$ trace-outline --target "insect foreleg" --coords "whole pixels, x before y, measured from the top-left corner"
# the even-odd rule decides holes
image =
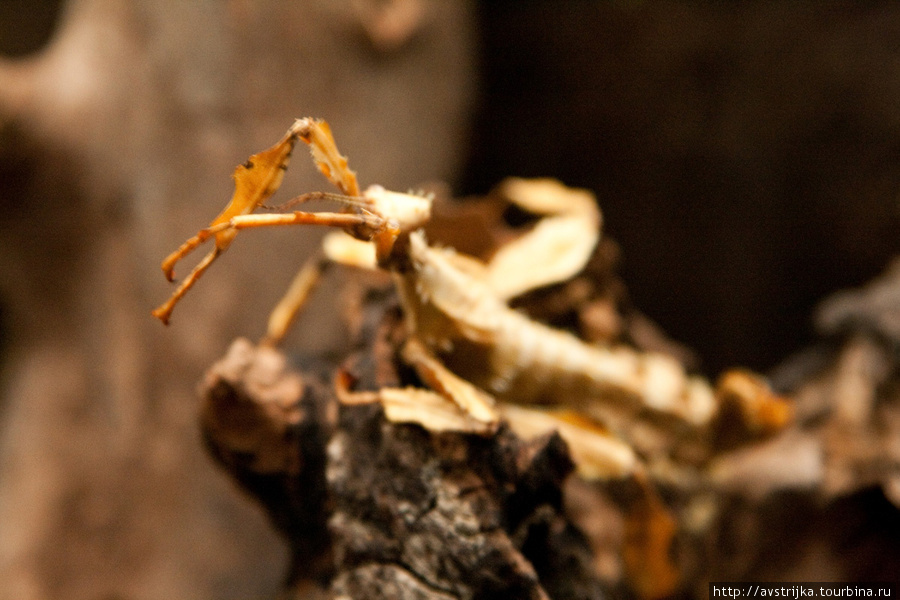
[[[165,276],[168,281],[174,281],[174,268],[176,264],[188,254],[208,240],[208,239],[215,234],[208,229],[204,229],[181,245],[178,249],[165,258],[161,266]],[[217,243],[217,249],[220,254],[228,246],[228,242],[220,246]],[[207,266],[215,259],[208,256],[203,261],[208,261]]]
[[[325,121],[311,118],[303,118],[296,121],[288,133],[296,135],[309,146],[315,163],[320,172],[334,184],[344,194],[350,196],[360,196],[360,191],[355,172],[349,169],[346,157],[342,156],[338,150],[329,125]]]
[[[194,284],[211,264],[222,252],[221,248],[215,247],[199,262],[189,274],[180,284],[175,291],[167,301],[156,309],[152,311],[153,316],[159,318],[164,324],[168,324],[172,311],[177,303]]]
[[[241,215],[232,218],[226,225],[226,229],[238,230],[261,227],[295,225],[320,225],[345,228],[351,228],[355,231],[362,231],[369,237],[373,237],[385,228],[385,219],[371,214],[360,214],[327,212],[315,213],[298,211],[290,213],[258,214]]]
[[[239,215],[201,231],[186,242],[163,262],[163,270],[171,281],[173,265],[191,251],[212,237],[216,238],[216,247],[202,260],[179,286],[168,301],[151,313],[166,324],[175,305],[216,258],[228,247],[238,231],[242,229],[262,227],[305,224],[334,226],[353,230],[357,235],[375,238],[387,231],[392,231],[389,225],[383,218],[367,213],[359,214],[326,212],[322,213],[296,212],[288,213]]]

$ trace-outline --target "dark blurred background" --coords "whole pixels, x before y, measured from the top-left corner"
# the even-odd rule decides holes
[[[548,176],[595,191],[605,215],[607,233],[619,242],[624,254],[623,274],[635,304],[662,325],[669,334],[697,350],[709,374],[735,364],[767,370],[810,339],[812,306],[830,291],[864,282],[880,271],[900,247],[900,9],[891,2],[482,2],[480,4],[482,84],[471,155],[462,181],[465,192],[482,192],[505,175]]]
[[[194,383],[234,336],[261,333],[265,315],[315,241],[315,235],[241,236],[242,249],[220,260],[164,330],[147,313],[170,292],[157,269],[161,258],[219,210],[231,192],[231,168],[278,138],[295,116],[327,117],[362,181],[402,189],[435,179],[447,180],[458,195],[482,194],[506,176],[550,176],[597,193],[609,234],[623,249],[622,271],[634,303],[675,338],[696,349],[708,374],[735,364],[766,370],[811,340],[810,311],[823,295],[870,279],[897,253],[900,212],[900,6],[892,2],[716,2],[360,0],[311,0],[297,5],[268,0],[153,0],[136,4],[120,0],[0,1],[0,386],[0,582],[0,598],[232,598],[268,596],[282,576],[286,553],[258,513],[214,471],[201,450],[195,426]],[[329,347],[323,314],[301,324],[298,340],[312,349]],[[310,168],[296,159],[285,185],[297,190],[322,185]]]

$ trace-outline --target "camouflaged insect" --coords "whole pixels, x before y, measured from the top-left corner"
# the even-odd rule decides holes
[[[430,220],[432,199],[426,195],[392,192],[374,184],[361,192],[356,176],[336,147],[330,128],[323,120],[299,118],[276,145],[252,157],[234,172],[236,187],[232,201],[216,219],[163,261],[162,269],[171,281],[175,264],[210,238],[215,246],[153,314],[167,323],[175,305],[242,229],[299,224],[324,225],[340,228],[325,238],[322,251],[329,260],[365,268],[382,268],[392,273],[410,335],[401,353],[427,387],[356,392],[342,376],[337,378],[337,395],[343,403],[380,402],[391,422],[415,422],[431,430],[491,434],[504,418],[520,435],[529,436],[555,429],[568,441],[582,475],[589,477],[618,477],[634,473],[640,464],[631,446],[601,424],[612,413],[654,413],[679,420],[688,427],[705,428],[717,412],[719,401],[708,380],[688,374],[679,362],[666,354],[641,352],[626,346],[597,346],[536,321],[509,307],[510,300],[528,291],[568,280],[582,270],[599,240],[601,216],[593,196],[585,190],[570,189],[555,181],[510,179],[502,185],[502,194],[517,206],[541,218],[531,230],[505,245],[487,262],[430,244],[421,228]],[[288,212],[253,214],[278,189],[297,139],[309,145],[316,167],[339,189],[339,194],[315,192],[293,198],[285,207],[316,199],[331,199],[343,205],[342,212]],[[267,341],[277,344],[311,291],[322,263],[309,261],[270,317]],[[742,406],[760,406],[768,418],[786,422],[787,413],[761,380],[738,372],[725,379],[727,394]]]

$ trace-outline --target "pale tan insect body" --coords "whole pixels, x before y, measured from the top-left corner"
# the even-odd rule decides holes
[[[574,336],[539,323],[512,309],[494,295],[486,283],[455,267],[452,250],[430,247],[420,232],[410,236],[410,253],[415,272],[399,275],[399,285],[409,329],[439,353],[451,370],[502,399],[523,403],[590,405],[594,401],[615,399],[678,416],[694,424],[705,424],[716,410],[712,388],[701,379],[687,376],[680,364],[669,356],[653,353],[639,353],[625,347],[608,348],[589,345]]]
[[[425,387],[356,392],[339,372],[335,389],[344,403],[381,402],[388,420],[418,423],[432,430],[489,434],[499,426],[502,415],[525,436],[555,427],[572,446],[582,474],[593,477],[618,477],[635,471],[638,461],[630,446],[599,426],[597,419],[646,412],[672,416],[702,428],[717,411],[718,401],[706,380],[688,375],[676,360],[666,355],[640,352],[629,347],[599,347],[535,321],[509,307],[508,300],[536,288],[568,280],[583,269],[599,240],[601,216],[591,192],[568,188],[553,180],[506,180],[500,190],[510,201],[541,218],[529,232],[506,244],[487,263],[428,243],[421,229],[431,218],[431,197],[393,192],[376,185],[361,192],[355,175],[337,149],[327,122],[309,118],[298,120],[275,146],[254,156],[235,171],[236,191],[227,208],[210,224],[163,261],[163,270],[171,280],[175,263],[212,238],[217,244],[154,314],[166,323],[175,305],[219,255],[227,249],[239,229],[303,224],[332,226],[342,229],[325,237],[323,255],[334,261],[366,268],[384,267],[392,272],[405,314],[408,337],[400,355],[414,367]],[[314,193],[297,196],[288,206],[314,199],[333,199],[345,204],[342,212],[291,212],[252,214],[277,188],[297,138],[309,145],[317,168],[341,191],[341,195]],[[270,317],[267,342],[278,343],[315,285],[323,264],[320,257],[307,263]],[[777,427],[788,418],[780,400],[772,396],[763,382],[739,376],[726,387],[739,407],[768,416],[760,423]],[[510,402],[544,406],[545,410],[510,406]]]

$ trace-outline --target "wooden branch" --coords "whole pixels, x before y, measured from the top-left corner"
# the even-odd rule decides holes
[[[336,402],[314,378],[287,370],[284,357],[275,350],[239,340],[209,372],[202,387],[204,401],[201,423],[211,454],[245,490],[262,503],[276,527],[288,538],[293,554],[291,588],[307,591],[314,581],[337,597],[447,599],[498,596],[528,599],[601,598],[602,587],[592,570],[592,558],[587,541],[562,514],[562,483],[573,467],[565,442],[555,433],[525,443],[505,428],[490,438],[453,433],[433,434],[416,425],[388,424],[378,406],[341,407],[338,420]]]

